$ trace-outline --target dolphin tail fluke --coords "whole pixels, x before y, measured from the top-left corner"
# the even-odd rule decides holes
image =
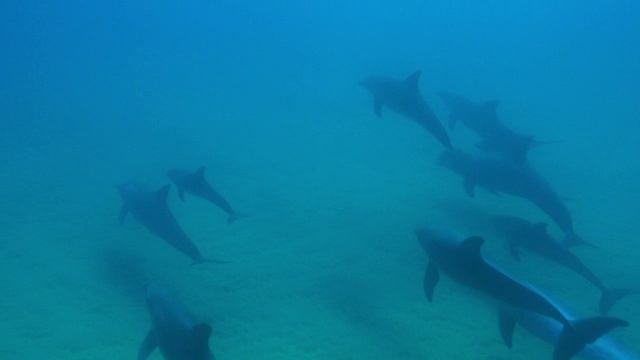
[[[624,288],[619,288],[615,289],[604,289],[602,293],[599,305],[600,315],[606,315],[610,310],[618,301],[627,296],[640,293],[640,289]]]
[[[597,246],[585,240],[584,239],[573,232],[570,231],[565,234],[563,241],[564,246],[568,249],[574,246],[585,246],[597,248]]]
[[[565,326],[561,335],[556,343],[553,356],[553,360],[568,360],[583,349],[584,346],[593,342],[611,330],[618,327],[625,327],[630,324],[626,321],[618,318],[608,317],[593,317],[573,321]]]
[[[248,214],[238,213],[234,213],[236,212],[229,214],[227,221],[228,226],[229,225],[232,225],[236,220],[249,217],[249,215]]]

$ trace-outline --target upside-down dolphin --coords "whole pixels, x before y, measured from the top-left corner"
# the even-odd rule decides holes
[[[445,148],[452,148],[448,134],[421,94],[418,87],[418,83],[421,73],[420,71],[416,71],[403,80],[399,80],[387,77],[379,76],[371,76],[360,82],[359,84],[367,89],[374,96],[374,112],[380,118],[382,106],[385,106],[395,112],[405,117],[415,121],[435,137]]]
[[[194,264],[206,262],[221,262],[217,260],[206,259],[202,256],[195,245],[182,229],[167,205],[167,196],[171,185],[167,185],[156,191],[149,190],[144,184],[137,182],[127,182],[118,187],[123,203],[119,218],[120,225],[123,223],[128,213],[132,214],[134,218],[152,233],[165,241],[177,250],[190,258]]]
[[[148,285],[145,290],[145,297],[152,324],[151,329],[146,336],[138,352],[138,360],[146,360],[157,346],[166,360],[215,360],[208,343],[212,329],[208,324],[196,322],[187,308],[167,290],[155,285]]]
[[[568,360],[582,349],[615,327],[629,326],[627,322],[621,319],[610,317],[596,317],[571,320],[552,302],[540,292],[530,285],[516,279],[505,271],[487,262],[482,255],[481,248],[484,241],[479,237],[467,237],[451,229],[436,227],[423,227],[415,230],[417,239],[429,258],[423,282],[424,291],[430,303],[433,299],[434,289],[440,277],[441,271],[456,281],[502,303],[543,315],[555,320],[563,326],[562,333],[555,345],[553,360]],[[510,329],[501,323],[501,328]]]
[[[184,193],[186,192],[198,197],[202,198],[214,204],[226,212],[228,215],[227,223],[231,224],[237,219],[247,216],[243,214],[236,213],[231,206],[207,181],[204,176],[205,167],[201,167],[195,171],[197,172],[190,172],[185,170],[177,169],[172,170],[167,173],[167,176],[176,184],[179,197],[184,201]]]

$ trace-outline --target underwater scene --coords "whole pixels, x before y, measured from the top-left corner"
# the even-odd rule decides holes
[[[24,1],[0,3],[0,199],[0,359],[192,360],[219,359],[557,359],[640,359],[640,24],[640,3],[629,1],[364,1],[198,0],[190,2],[156,1]]]

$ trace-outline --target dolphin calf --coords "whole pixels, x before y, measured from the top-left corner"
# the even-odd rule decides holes
[[[451,229],[434,227],[425,227],[414,230],[418,241],[428,256],[429,261],[425,274],[423,284],[425,293],[430,303],[433,298],[434,289],[439,279],[440,270],[459,283],[478,291],[500,302],[540,314],[555,320],[563,325],[562,334],[556,343],[553,360],[564,360],[569,359],[584,347],[615,327],[628,326],[627,322],[621,319],[610,317],[597,317],[574,320],[570,320],[562,313],[558,307],[537,290],[525,283],[517,280],[506,272],[487,262],[481,254],[481,247],[484,241],[479,237],[467,237]],[[510,328],[501,324],[501,328]]]
[[[452,148],[448,134],[421,94],[418,87],[418,83],[421,73],[420,71],[416,71],[403,80],[398,80],[386,77],[378,76],[374,76],[367,78],[359,83],[359,84],[367,89],[374,97],[374,111],[377,116],[381,118],[381,110],[383,105],[395,112],[405,117],[415,121],[435,137],[445,148]]]
[[[215,360],[208,343],[212,328],[207,324],[196,322],[186,307],[167,290],[155,285],[148,285],[145,290],[145,297],[152,324],[151,329],[146,336],[138,352],[138,360],[146,360],[156,347],[159,348],[165,360]]]
[[[495,194],[504,193],[527,199],[548,215],[560,228],[565,234],[565,243],[570,246],[587,243],[574,233],[571,214],[562,200],[548,183],[539,175],[528,161],[522,161],[514,160],[511,155],[500,153],[469,153],[459,150],[448,149],[443,152],[438,160],[439,164],[448,168],[462,177],[464,190],[470,197],[474,198],[474,189],[476,185],[482,187]]]
[[[596,287],[601,291],[601,297],[599,305],[601,315],[607,314],[611,307],[624,296],[638,292],[637,290],[625,289],[608,289],[591,270],[584,265],[580,259],[576,256],[565,246],[554,240],[547,232],[547,223],[542,223],[533,224],[521,218],[509,216],[500,216],[493,219],[494,226],[498,233],[507,240],[510,253],[514,259],[520,261],[519,252],[519,248],[526,248],[563,266],[575,272],[580,275]]]
[[[486,151],[502,152],[510,154],[519,159],[524,159],[528,150],[539,143],[534,142],[534,136],[520,134],[507,127],[497,116],[497,107],[500,101],[494,100],[479,104],[475,103],[461,95],[445,92],[438,92],[437,94],[443,101],[450,111],[449,124],[450,129],[453,130],[457,122],[459,121],[482,138],[484,140],[477,146]]]
[[[167,205],[167,196],[171,185],[167,185],[156,191],[150,191],[145,185],[138,182],[127,182],[118,187],[123,203],[118,222],[122,225],[128,213],[132,214],[134,218],[152,233],[164,240],[174,248],[190,258],[194,264],[206,262],[219,262],[221,261],[207,259],[202,256],[195,245],[182,229]]]
[[[553,319],[525,309],[502,304],[499,309],[500,325],[500,333],[506,345],[510,348],[512,347],[512,336],[516,324],[520,326],[533,335],[552,344],[558,342],[562,333],[563,325]],[[640,360],[637,356],[624,347],[609,336],[604,336],[587,345],[576,355],[586,360]],[[564,313],[568,313],[569,311],[554,301],[555,306]]]
[[[205,167],[201,167],[194,172],[196,173],[178,169],[171,170],[166,175],[176,184],[179,197],[184,201],[184,193],[186,192],[209,201],[225,211],[228,215],[227,223],[231,224],[236,220],[247,215],[236,213],[231,206],[207,181],[204,176]]]

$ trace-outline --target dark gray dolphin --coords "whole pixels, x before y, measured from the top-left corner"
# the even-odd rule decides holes
[[[148,285],[145,291],[145,296],[152,323],[151,329],[146,336],[138,352],[138,360],[146,360],[156,347],[159,348],[165,360],[215,360],[214,356],[210,350],[208,342],[212,329],[208,324],[196,322],[186,307],[167,290],[155,285]]]
[[[482,187],[495,194],[504,193],[527,199],[548,215],[565,233],[565,241],[567,245],[587,244],[576,235],[573,228],[572,217],[563,201],[546,181],[540,176],[526,159],[522,161],[513,159],[511,155],[500,153],[469,153],[459,150],[445,150],[439,158],[439,164],[452,170],[463,178],[464,190],[470,197],[474,198],[474,189],[476,185]]]
[[[520,261],[519,248],[525,248],[551,260],[577,273],[587,280],[601,291],[601,297],[599,305],[601,314],[607,314],[611,307],[624,296],[639,292],[637,290],[627,289],[608,289],[592,271],[584,265],[582,261],[576,256],[565,246],[559,243],[550,236],[547,232],[547,224],[542,222],[534,224],[520,218],[511,216],[500,216],[493,219],[493,223],[497,233],[507,240],[510,253],[514,259]]]
[[[553,319],[537,313],[524,309],[501,304],[499,308],[500,326],[500,330],[503,340],[510,349],[512,345],[512,336],[515,329],[515,324],[519,325],[531,334],[543,340],[553,344],[557,342],[561,336],[563,327],[562,324]],[[609,336],[603,336],[592,343],[585,346],[576,356],[588,360],[640,360],[639,358]],[[550,299],[563,313],[568,313],[569,311],[554,301]]]
[[[584,347],[615,327],[628,326],[626,321],[611,317],[596,317],[577,320],[570,320],[550,301],[541,293],[528,284],[517,280],[506,272],[488,263],[481,254],[481,247],[484,241],[479,237],[467,237],[451,229],[434,227],[425,227],[415,230],[418,241],[428,255],[429,261],[425,274],[423,284],[425,293],[430,303],[433,298],[434,289],[439,279],[439,271],[443,272],[456,281],[499,301],[515,307],[525,309],[553,319],[563,325],[562,334],[556,344],[553,357],[554,360],[564,360],[569,359]],[[509,327],[501,324],[501,328]]]
[[[387,77],[378,76],[374,76],[367,78],[359,83],[359,84],[367,89],[374,97],[374,111],[377,116],[381,118],[381,109],[383,105],[395,112],[405,117],[415,121],[430,133],[447,148],[452,148],[448,134],[421,94],[418,87],[418,83],[421,72],[418,70],[403,80],[398,80]]]
[[[479,104],[475,103],[463,96],[447,92],[436,93],[443,101],[450,111],[449,122],[450,129],[453,130],[457,121],[459,121],[482,138],[484,140],[477,146],[485,151],[502,152],[511,154],[518,158],[525,158],[528,150],[539,143],[534,142],[534,136],[520,134],[510,129],[498,118],[496,109],[499,103],[498,99]]]
[[[176,184],[179,197],[184,201],[184,192],[186,192],[209,201],[225,211],[228,215],[227,223],[231,224],[236,220],[247,215],[236,213],[231,206],[207,181],[204,176],[205,167],[201,167],[195,172],[190,172],[185,170],[177,169],[172,170],[167,173],[167,176]]]
[[[134,218],[152,233],[164,240],[176,249],[193,260],[194,264],[206,262],[220,262],[216,260],[205,259],[194,244],[182,229],[167,205],[167,196],[171,185],[167,185],[156,191],[150,191],[144,184],[137,182],[127,182],[118,187],[123,203],[119,218],[120,224],[123,224],[127,214],[130,212]]]

